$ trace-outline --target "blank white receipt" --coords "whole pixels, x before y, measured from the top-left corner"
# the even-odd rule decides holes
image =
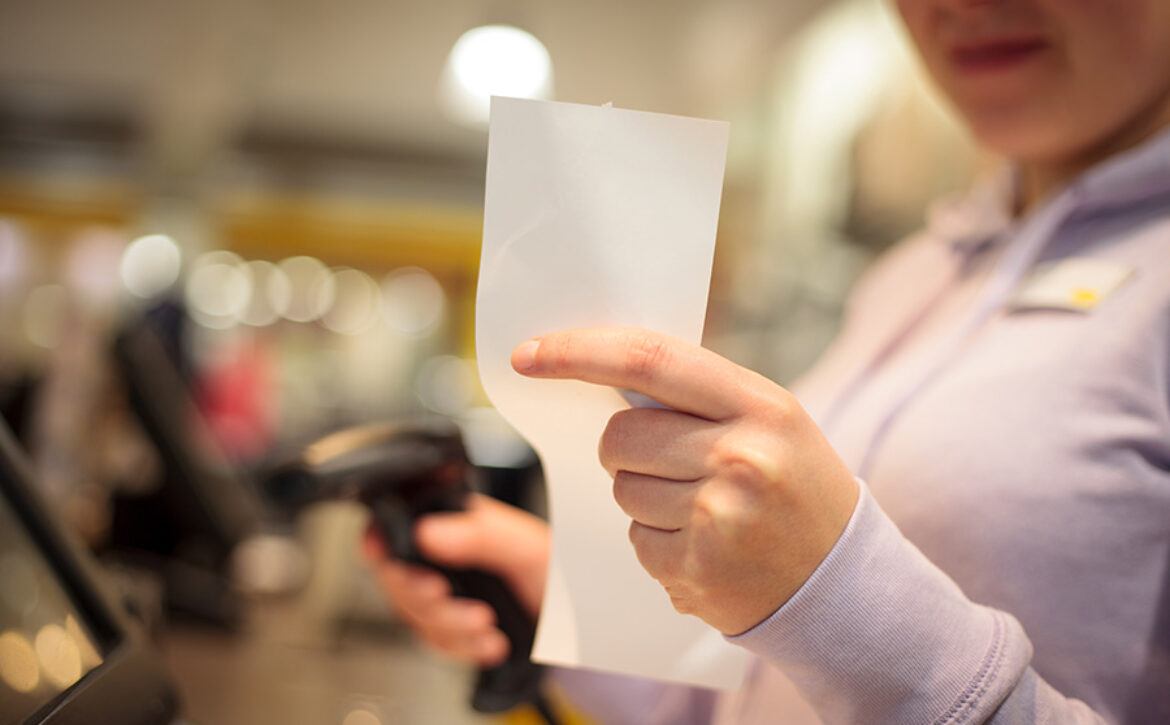
[[[602,326],[632,326],[656,330],[697,343],[702,338],[728,138],[727,123],[603,107],[496,97],[492,99],[481,263],[477,292],[476,331],[478,368],[490,401],[539,453],[547,480],[553,537],[552,560],[533,655],[535,660],[725,689],[740,686],[749,656],[699,619],[676,613],[663,589],[640,567],[627,537],[629,520],[612,499],[612,481],[597,459],[597,444],[610,415],[628,405],[614,389],[572,381],[524,379],[508,364],[512,348],[528,338],[560,329]]]

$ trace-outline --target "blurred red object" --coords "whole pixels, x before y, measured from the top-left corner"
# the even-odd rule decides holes
[[[196,390],[196,401],[217,443],[233,462],[242,463],[254,461],[267,454],[275,435],[276,388],[273,382],[273,363],[271,353],[261,338],[249,337],[223,350],[200,372]]]

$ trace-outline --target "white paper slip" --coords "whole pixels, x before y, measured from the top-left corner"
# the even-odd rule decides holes
[[[705,315],[728,135],[727,123],[601,107],[512,99],[492,98],[482,251],[476,310],[477,358],[482,381],[493,404],[540,454],[548,484],[553,537],[552,563],[534,650],[535,660],[724,688],[740,685],[748,656],[699,619],[675,612],[666,593],[639,565],[627,537],[629,520],[612,499],[612,481],[598,461],[597,444],[610,415],[627,406],[617,390],[573,381],[526,379],[511,370],[511,349],[528,338],[560,329],[601,326],[643,326],[698,343]]]

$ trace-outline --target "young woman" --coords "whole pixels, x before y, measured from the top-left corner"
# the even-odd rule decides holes
[[[809,375],[789,391],[704,349],[638,329],[571,330],[526,342],[513,351],[512,366],[523,375],[574,379],[638,390],[672,409],[633,409],[615,414],[601,441],[601,461],[614,476],[614,498],[632,519],[630,538],[645,569],[662,584],[679,610],[698,616],[759,657],[743,691],[725,696],[587,673],[557,672],[566,691],[603,722],[1033,723],[1170,722],[1170,14],[1162,0],[897,0],[897,5],[928,70],[982,143],[1013,161],[1002,176],[935,210],[927,229],[884,258],[854,292],[841,337]],[[421,547],[436,560],[496,569],[537,612],[549,544],[544,524],[501,504],[478,498],[468,513],[423,520],[416,533]],[[383,559],[379,565],[388,592],[425,639],[457,658],[485,663],[502,657],[507,646],[484,605],[451,598],[441,578]]]

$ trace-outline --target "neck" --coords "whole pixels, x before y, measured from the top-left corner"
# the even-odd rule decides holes
[[[1016,214],[1022,215],[1049,196],[1063,188],[1088,169],[1110,157],[1136,146],[1170,125],[1170,100],[1153,106],[1101,140],[1069,155],[1048,159],[1021,160]]]

